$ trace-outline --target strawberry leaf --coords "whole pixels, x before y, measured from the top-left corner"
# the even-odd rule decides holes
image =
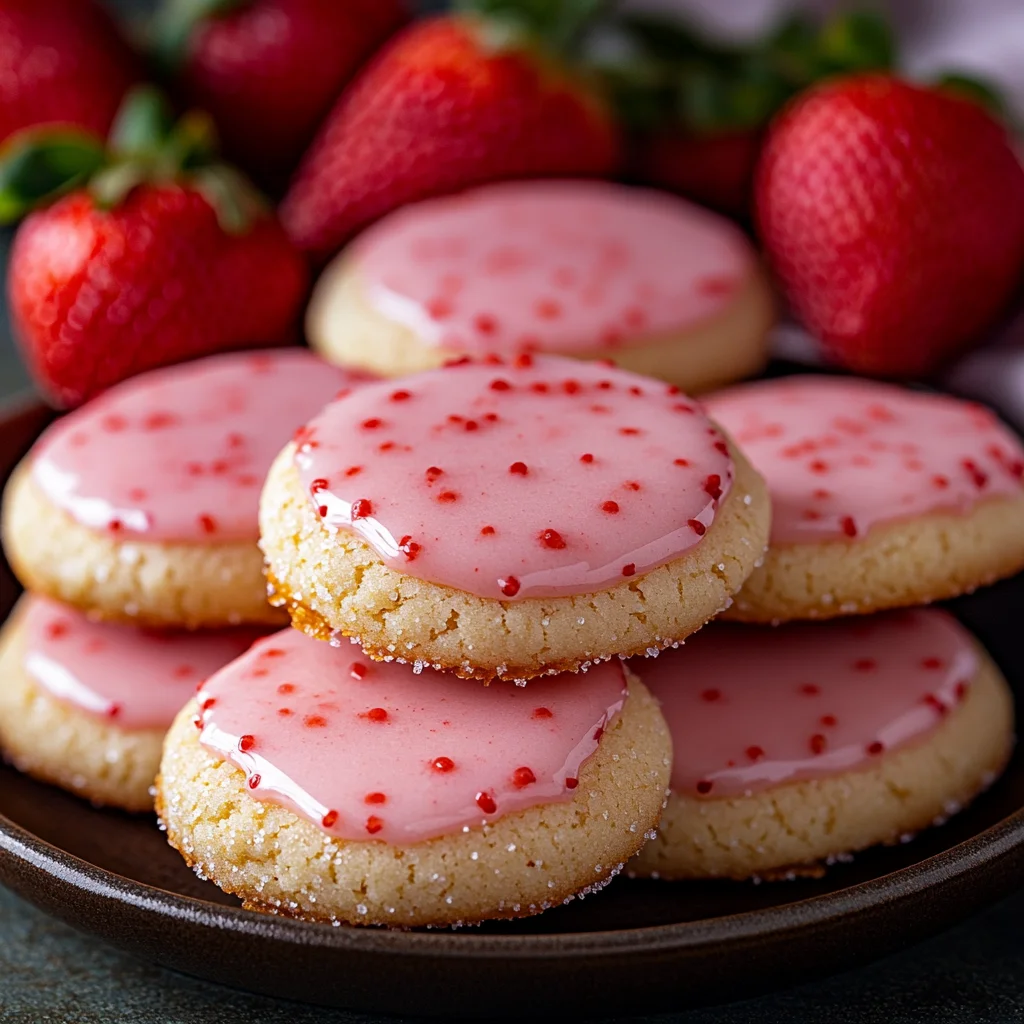
[[[0,149],[0,223],[9,224],[23,217],[26,213],[83,184],[104,164],[105,150],[101,141],[90,134],[69,129],[48,129],[21,132],[10,138]]]
[[[495,48],[520,45],[527,40],[539,40],[550,50],[563,55],[574,52],[582,36],[611,5],[609,0],[458,0],[456,10],[481,17],[486,24],[486,40]]]
[[[983,78],[956,72],[945,72],[935,82],[936,87],[976,102],[996,117],[1016,127],[1013,123],[1013,118],[1005,97],[994,83]]]
[[[151,86],[141,86],[133,89],[127,94],[118,111],[108,139],[109,148],[119,155],[153,154],[168,140],[173,124],[172,112],[166,99],[160,91]]]

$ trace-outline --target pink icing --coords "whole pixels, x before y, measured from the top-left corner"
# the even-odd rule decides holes
[[[24,597],[24,669],[34,682],[54,697],[126,730],[166,729],[203,679],[241,654],[261,635],[258,630],[244,628],[196,633],[163,633],[116,624],[92,622],[80,613],[41,596]]]
[[[723,437],[676,388],[603,365],[524,355],[508,366],[499,362],[463,363],[394,382],[369,385],[330,405],[299,434],[295,459],[303,486],[328,527],[355,530],[384,561],[401,572],[485,597],[506,599],[595,592],[672,560],[693,547],[714,520],[718,501],[729,489],[734,468]]]
[[[984,407],[947,397],[862,380],[819,376],[795,376],[736,387],[706,399],[707,413],[727,430],[769,484],[773,505],[772,542],[800,543],[863,535],[878,524],[946,510],[967,513],[982,499],[1021,494],[1024,474],[1024,450],[1017,438]]]
[[[208,680],[198,693],[200,740],[210,751],[246,772],[249,792],[256,798],[287,807],[329,833],[345,839],[413,843],[466,830],[531,807],[571,800],[582,764],[596,751],[603,730],[622,708],[627,689],[621,662],[594,666],[587,675],[538,680],[525,689],[497,681],[488,687],[428,670],[418,677],[408,666],[377,663],[288,629],[264,640]]]
[[[341,390],[365,379],[328,365],[308,351],[296,348],[265,352],[225,354],[147,373],[117,386],[83,408],[62,418],[45,433],[33,452],[32,477],[50,500],[84,526],[110,534],[150,541],[212,542],[256,539],[258,498],[269,465],[295,429]]]
[[[674,756],[671,783],[672,791],[689,796],[727,797],[802,779],[812,779],[870,767],[879,756],[924,738],[963,697],[977,670],[977,657],[970,635],[945,611],[915,609],[861,619],[765,628],[715,624],[680,648],[631,665],[659,700],[673,735]]]
[[[370,303],[386,316],[405,325],[426,343],[459,352],[478,354],[528,349],[571,353],[632,344],[662,332],[685,329],[722,311],[749,273],[753,257],[749,245],[735,226],[711,213],[666,194],[594,181],[534,181],[490,185],[453,197],[422,202],[393,214],[361,237],[354,251]]]

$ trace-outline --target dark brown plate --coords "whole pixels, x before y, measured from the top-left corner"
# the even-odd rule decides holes
[[[603,893],[532,919],[458,931],[407,933],[313,925],[254,914],[190,873],[149,818],[102,811],[0,766],[0,880],[32,902],[86,932],[168,967],[252,991],[352,1009],[432,1015],[623,1014],[731,1000],[866,962],[927,936],[1018,887],[1024,867],[1024,756],[1017,755],[1002,780],[966,812],[906,845],[864,853],[851,863],[834,866],[823,879],[759,885],[726,883],[663,884],[619,879]],[[1024,686],[1024,646],[1019,643],[1019,609],[1024,607],[1024,578],[1018,578],[953,604],[955,610],[989,648],[1017,690]],[[48,420],[44,410],[31,404],[0,417],[0,481]],[[0,617],[6,615],[18,591],[4,564],[0,564]]]

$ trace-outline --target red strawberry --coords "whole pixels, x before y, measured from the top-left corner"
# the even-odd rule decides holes
[[[548,55],[511,39],[503,47],[491,38],[484,20],[456,16],[431,19],[414,25],[397,36],[339,100],[298,171],[281,208],[282,222],[297,245],[323,260],[363,226],[403,204],[493,180],[525,176],[598,175],[610,172],[617,163],[617,135],[605,104]]]
[[[64,184],[45,174],[52,164],[67,172],[75,160],[83,170],[68,176],[70,182],[90,179],[51,207],[32,214],[16,234],[8,266],[8,300],[15,332],[39,386],[60,406],[74,406],[122,379],[145,370],[217,351],[284,342],[297,317],[307,284],[306,266],[270,212],[255,200],[238,174],[210,160],[202,121],[187,118],[161,138],[161,117],[151,105],[148,117],[120,117],[110,152],[97,156],[79,136],[32,139],[35,150],[8,174],[1,207],[10,210],[18,190],[32,200],[43,190],[38,180],[60,189]],[[136,112],[152,97],[142,94],[128,99]]]
[[[189,101],[213,114],[226,153],[265,183],[282,186],[342,88],[368,56],[406,19],[403,0],[208,0],[203,4],[168,0],[156,24],[163,57],[172,63]]]
[[[677,132],[661,132],[637,140],[633,156],[634,173],[641,181],[674,191],[736,219],[748,218],[753,177],[760,150],[762,132],[754,128],[710,134],[685,134]]]
[[[117,32],[107,13],[90,0],[0,0],[0,142],[21,128],[58,122],[77,126],[105,137],[124,93],[137,77],[135,58]]]
[[[860,372],[895,377],[925,374],[976,339],[1006,307],[1024,268],[1024,172],[1001,125],[977,103],[937,89],[915,86],[883,74],[835,80],[808,92],[784,112],[771,129],[756,176],[756,217],[765,246],[794,310],[840,364]]]

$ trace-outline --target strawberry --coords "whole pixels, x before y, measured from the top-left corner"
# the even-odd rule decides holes
[[[507,21],[453,14],[423,21],[400,32],[342,96],[301,164],[281,207],[281,218],[292,240],[320,261],[328,257],[359,229],[398,206],[492,180],[529,176],[603,175],[617,165],[618,139],[608,108],[537,37],[507,30]],[[564,3],[551,0],[551,11]]]
[[[108,14],[90,0],[0,0],[0,142],[22,128],[49,123],[71,124],[105,137],[126,89],[138,78],[135,58],[117,32]]]
[[[406,19],[403,0],[201,0],[167,0],[153,25],[159,54],[175,76],[189,102],[208,111],[214,119],[226,153],[267,186],[282,186],[344,85],[373,51]]]
[[[941,89],[913,85],[888,75],[869,74],[830,81],[799,98],[774,124],[765,145],[756,180],[756,218],[764,245],[793,309],[838,363],[856,371],[879,376],[906,377],[926,374],[978,338],[1004,310],[1024,270],[1024,173],[1002,125],[977,103]]]
[[[64,191],[54,204],[30,215],[16,234],[8,265],[8,300],[14,331],[39,387],[59,406],[75,406],[118,381],[145,370],[213,352],[283,342],[294,324],[308,284],[305,262],[241,176],[211,158],[208,121],[189,115],[171,129],[163,109],[150,90],[130,94],[107,149],[83,133],[31,134],[0,169],[0,208],[9,218]]]

